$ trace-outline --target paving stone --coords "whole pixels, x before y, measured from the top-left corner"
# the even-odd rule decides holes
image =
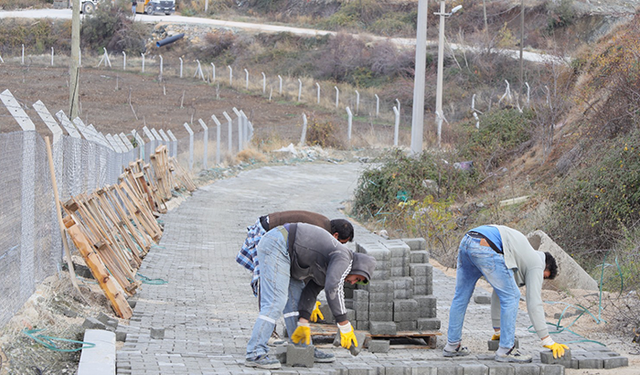
[[[370,333],[373,335],[394,335],[397,333],[396,324],[391,321],[370,321]]]
[[[463,368],[463,375],[487,375],[488,373],[488,368],[486,365],[478,363],[461,363],[459,366]]]
[[[491,362],[491,363],[487,365],[488,369],[488,375],[515,375],[515,370],[513,365],[506,363],[495,362]]]
[[[82,327],[86,329],[97,329],[106,330],[106,325],[97,319],[92,317],[89,317],[84,320]]]
[[[628,366],[628,358],[626,357],[610,357],[612,358],[607,358],[603,360],[603,366],[605,369],[609,369]]]
[[[529,363],[531,364],[515,364],[514,367],[515,371],[515,375],[540,375],[541,369],[540,365],[533,363]]]
[[[540,375],[564,375],[565,373],[565,366],[558,364],[554,364],[556,365],[542,365],[541,367],[541,371]]]
[[[581,369],[600,369],[604,368],[604,363],[602,359],[600,358],[585,358],[583,359],[578,359],[578,368]]]
[[[369,341],[368,346],[368,351],[372,352],[373,353],[386,353],[389,351],[390,347],[390,341],[386,340],[379,340],[373,339]]]
[[[286,363],[288,366],[301,367],[306,367],[310,368],[314,366],[314,347],[313,345],[301,347],[302,346],[287,345],[286,350]]]
[[[572,357],[570,349],[566,349],[563,356],[558,358],[554,358],[552,350],[542,350],[540,353],[540,359],[543,364],[560,364],[566,367],[571,367],[571,361]]]
[[[436,318],[419,318],[421,319],[417,319],[417,329],[420,331],[435,331],[440,330],[441,326],[441,322],[440,319]]]
[[[426,241],[425,239],[421,237],[416,237],[418,238],[402,238],[401,240],[408,245],[411,251],[415,251],[426,250]]]

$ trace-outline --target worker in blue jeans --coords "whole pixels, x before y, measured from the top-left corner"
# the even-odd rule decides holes
[[[132,3],[132,12],[134,18],[136,14],[137,1],[133,0]]]
[[[469,350],[461,345],[463,323],[467,307],[478,279],[483,275],[493,288],[491,311],[494,333],[491,340],[499,340],[499,347],[495,355],[495,361],[502,362],[524,363],[531,362],[532,357],[519,351],[515,346],[515,326],[520,297],[519,287],[526,286],[526,295],[527,311],[534,328],[544,347],[552,350],[554,358],[562,357],[568,346],[557,343],[550,337],[546,323],[541,294],[543,279],[554,279],[558,271],[555,259],[551,254],[538,251],[533,248],[524,234],[507,226],[486,225],[470,230],[460,242],[457,264],[455,292],[450,309],[447,343],[443,350],[443,356],[448,357],[464,356],[470,354]]]

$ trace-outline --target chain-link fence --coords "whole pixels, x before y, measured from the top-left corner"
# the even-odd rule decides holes
[[[45,139],[33,129],[33,122],[15,101],[11,93],[6,90],[0,96],[5,105],[0,104],[0,113],[8,110],[11,115],[0,115],[0,128],[6,129],[17,128],[16,122],[22,127],[22,131],[0,133],[0,231],[0,326],[4,326],[33,293],[37,285],[47,277],[61,271],[63,260],[62,240],[60,235]],[[51,115],[42,117],[52,133],[52,156],[59,197],[65,203],[70,197],[94,191],[105,186],[117,183],[123,168],[140,157],[149,163],[149,155],[160,145],[167,145],[170,155],[193,174],[207,166],[213,167],[219,159],[217,143],[225,145],[222,149],[226,156],[239,151],[250,139],[253,127],[246,118],[241,115],[232,120],[232,138],[235,142],[232,152],[225,150],[229,135],[226,124],[220,127],[221,140],[217,139],[218,129],[208,132],[208,137],[204,136],[204,127],[198,126],[192,137],[176,139],[171,132],[154,131],[126,134],[122,137],[104,136],[96,130],[92,133],[74,121],[75,128],[67,128],[71,122],[64,124],[65,133]],[[238,143],[238,133],[244,134],[245,143]]]

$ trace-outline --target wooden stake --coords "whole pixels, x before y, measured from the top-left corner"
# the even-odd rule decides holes
[[[74,287],[78,292],[81,298],[86,302],[81,292],[77,283],[76,276],[67,239],[65,230],[66,228],[62,219],[61,207],[60,204],[54,166],[50,140],[46,135],[45,140],[51,178],[53,189],[57,216],[66,260],[71,281]]]

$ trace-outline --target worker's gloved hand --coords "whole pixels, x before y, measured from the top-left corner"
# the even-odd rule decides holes
[[[324,317],[322,313],[319,308],[320,304],[321,305],[320,301],[316,301],[316,305],[314,309],[311,314],[310,319],[311,322],[316,322],[319,320],[324,320]]]
[[[354,330],[350,322],[346,322],[348,323],[344,325],[337,324],[340,331],[341,346],[347,349],[351,347],[352,343],[358,348],[358,343],[355,334]]]
[[[492,335],[491,340],[500,340],[500,331],[497,331]]]
[[[304,323],[298,322],[298,325],[291,338],[294,343],[297,344],[301,343],[303,340],[306,345],[309,345],[311,337],[309,323]]]
[[[544,347],[549,349],[552,351],[553,355],[554,358],[558,358],[564,356],[565,350],[566,348],[568,351],[569,347],[567,345],[563,344],[556,343],[548,336],[541,341],[543,341],[542,343]]]

